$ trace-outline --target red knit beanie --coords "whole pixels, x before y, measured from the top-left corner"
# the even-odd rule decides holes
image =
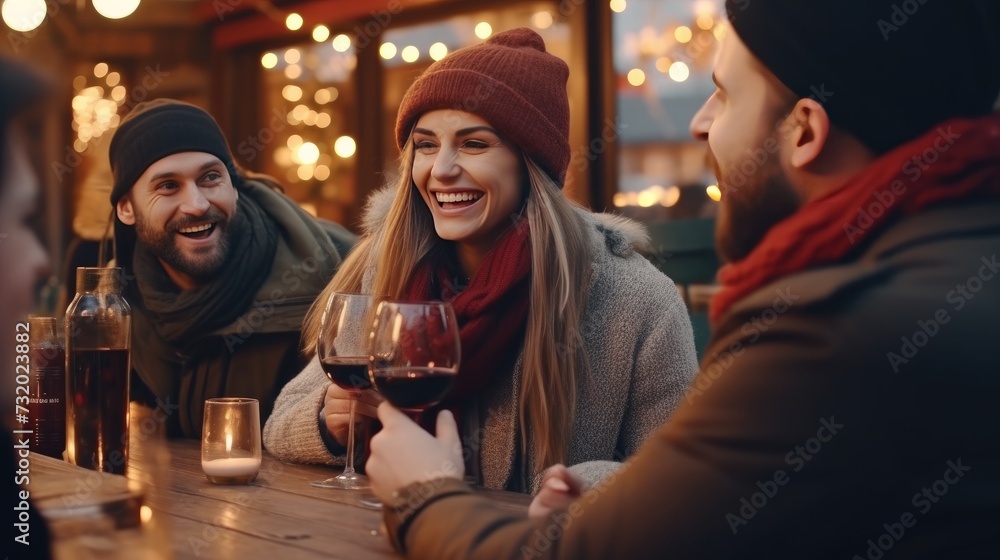
[[[528,28],[519,28],[497,34],[483,43],[457,50],[429,67],[413,84],[406,93],[400,106],[395,128],[397,145],[402,150],[418,117],[429,111],[441,109],[461,110],[482,117],[543,168],[561,186],[571,157],[568,137],[569,111],[566,87],[569,71],[565,62],[547,52],[542,37]]]

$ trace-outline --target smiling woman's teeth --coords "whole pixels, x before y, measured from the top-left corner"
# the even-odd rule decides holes
[[[454,194],[442,193],[435,193],[436,198],[439,203],[453,202],[472,201],[477,200],[483,196],[483,193],[466,192]]]
[[[200,232],[205,231],[211,228],[213,224],[205,224],[200,226],[196,226],[180,229],[179,232],[187,234]]]

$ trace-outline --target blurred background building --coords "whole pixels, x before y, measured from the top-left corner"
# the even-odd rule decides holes
[[[394,174],[398,153],[392,137],[395,114],[406,88],[419,73],[449,52],[482,41],[503,30],[526,25],[540,32],[551,52],[564,59],[570,67],[571,138],[572,158],[566,188],[567,195],[596,210],[610,210],[651,223],[713,217],[719,192],[704,164],[705,147],[689,138],[688,121],[714,88],[710,79],[711,65],[725,17],[721,0],[309,0],[3,0],[2,9],[7,38],[2,49],[9,55],[43,66],[60,81],[61,95],[35,151],[47,192],[41,227],[57,264],[73,239],[100,235],[98,224],[111,207],[100,205],[109,182],[106,143],[121,117],[136,103],[158,97],[181,98],[209,109],[226,132],[238,164],[276,176],[286,185],[287,193],[308,211],[355,228],[365,197]]]

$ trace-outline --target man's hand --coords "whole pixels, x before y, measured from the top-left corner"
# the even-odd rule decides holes
[[[347,446],[351,393],[332,383],[327,390],[324,403],[324,416],[327,429],[333,438],[342,446]],[[372,391],[365,391],[358,394],[359,396],[356,407],[355,423],[360,422],[361,416],[376,417],[377,413],[376,408],[381,400],[381,396]]]
[[[587,489],[585,483],[562,464],[557,464],[546,470],[539,493],[533,499],[529,507],[528,514],[531,518],[544,517],[559,509],[566,507],[583,494]]]
[[[464,475],[464,464],[461,443],[454,417],[449,411],[441,411],[437,418],[436,437],[431,435],[386,401],[378,407],[378,418],[384,427],[371,439],[371,453],[366,464],[366,472],[371,482],[374,493],[384,502],[388,503],[395,492],[411,484],[446,477],[462,479]]]

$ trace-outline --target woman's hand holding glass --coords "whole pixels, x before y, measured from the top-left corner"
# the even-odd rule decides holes
[[[377,419],[377,407],[383,400],[377,392],[371,390],[360,392],[350,392],[332,383],[327,389],[324,399],[323,411],[326,428],[337,443],[346,447],[348,443],[349,433],[351,400],[356,399],[356,416],[354,420],[355,425],[361,423],[361,417],[366,417],[372,420]]]

